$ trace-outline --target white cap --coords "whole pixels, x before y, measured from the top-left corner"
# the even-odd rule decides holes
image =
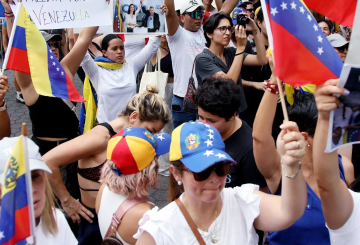
[[[49,173],[52,173],[50,169],[45,163],[42,158],[39,152],[39,147],[31,140],[25,137],[23,138],[27,140],[28,155],[29,157],[29,165],[30,171],[37,170],[43,170]],[[2,184],[3,180],[3,174],[5,167],[5,166],[9,159],[10,155],[11,154],[16,141],[19,137],[14,137],[10,138],[6,137],[1,140],[0,141],[0,184]]]
[[[332,34],[328,36],[327,37],[327,38],[331,44],[332,46],[336,48],[341,47],[349,43],[349,42],[345,40],[345,38],[339,34],[335,33],[336,34]]]
[[[184,14],[186,12],[192,12],[196,10],[196,9],[200,7],[203,10],[205,10],[205,8],[201,0],[185,0],[181,6],[180,9],[180,14]]]

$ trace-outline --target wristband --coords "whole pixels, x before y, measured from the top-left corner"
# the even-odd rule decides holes
[[[271,80],[265,80],[266,90],[274,94],[279,94],[279,89],[277,84],[271,84],[269,81]],[[284,91],[284,86],[282,88]]]
[[[284,171],[284,167],[282,161],[281,162],[282,170],[285,176],[286,177],[292,179],[296,178],[299,174],[301,169],[301,164],[302,166],[301,162],[298,163],[299,167],[297,171],[294,175],[291,175],[291,176],[285,173]]]
[[[9,15],[14,13],[12,12],[5,12],[5,14],[9,14]]]
[[[239,53],[235,54],[235,56],[241,55],[241,54],[245,53],[245,49],[244,51]]]

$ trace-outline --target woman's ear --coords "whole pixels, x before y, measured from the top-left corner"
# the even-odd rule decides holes
[[[137,119],[138,121],[138,113],[139,112],[135,111],[130,114],[129,119],[130,125],[133,125],[136,121]]]
[[[306,144],[307,145],[309,145],[310,144],[309,139],[310,137],[307,132],[300,132],[303,137],[304,137]]]
[[[170,170],[170,171],[174,177],[176,181],[181,181],[181,176],[179,172],[174,166],[174,165],[171,164],[169,168]]]
[[[106,51],[104,50],[102,50],[103,56],[106,57]]]
[[[213,37],[213,34],[207,33],[206,34],[207,36],[211,41]]]

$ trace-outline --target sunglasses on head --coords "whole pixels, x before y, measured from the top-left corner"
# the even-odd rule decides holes
[[[195,11],[191,12],[186,12],[185,14],[189,15],[192,19],[196,19],[201,18],[199,19],[203,18],[204,14],[204,12],[202,11]]]
[[[178,167],[179,170],[187,171],[193,173],[194,179],[199,182],[208,179],[212,172],[213,170],[218,175],[216,176],[222,177],[228,175],[231,171],[232,165],[234,165],[230,162],[222,162],[215,164],[206,169],[201,172],[197,173],[193,172],[186,167]]]
[[[59,48],[60,46],[60,42],[58,41],[49,41],[47,42],[50,47],[51,47],[51,46],[55,48]]]
[[[348,49],[348,45],[343,45],[345,46],[335,48],[341,53],[344,53],[346,49],[347,51]]]

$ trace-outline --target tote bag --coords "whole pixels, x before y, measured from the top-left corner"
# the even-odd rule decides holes
[[[144,72],[142,76],[141,82],[140,84],[139,93],[141,93],[145,91],[148,84],[152,84],[156,85],[159,91],[158,95],[165,99],[165,89],[168,79],[168,73],[165,73],[161,71],[161,53],[158,49],[157,56],[157,60],[156,67],[154,72],[149,72],[148,69],[148,64],[151,62],[148,62],[145,66]]]

